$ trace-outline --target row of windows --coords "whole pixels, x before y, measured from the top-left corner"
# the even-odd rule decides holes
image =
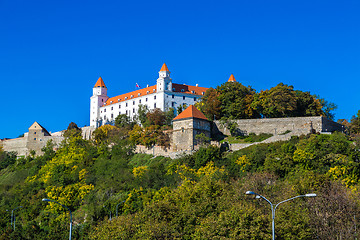
[[[140,98],[139,100],[139,104],[143,103],[142,102]],[[148,98],[145,98],[145,102],[148,102]],[[128,107],[128,103],[125,103],[125,107]],[[133,105],[135,105],[136,101],[135,103],[135,99],[133,102]],[[121,103],[119,106],[119,110],[121,107]],[[115,107],[111,107],[111,110],[115,109],[113,108]],[[155,101],[156,100],[156,96],[154,96]],[[106,112],[106,108],[105,107],[104,112]],[[102,111],[101,112],[102,114]]]
[[[131,111],[129,110],[130,111],[126,110],[125,113],[126,115],[130,114]],[[112,112],[111,117],[112,120],[114,118],[114,114]],[[135,108],[133,108],[132,111],[133,114],[135,114]],[[107,118],[105,114],[104,116],[104,120],[108,119]],[[154,103],[154,108],[156,108],[156,103]],[[121,114],[120,112],[119,114]]]
[[[116,100],[118,101],[119,102],[123,99],[120,98]],[[135,95],[131,95],[130,98],[132,99],[134,96]],[[137,96],[141,96],[141,93],[138,93]],[[146,94],[149,94],[150,92],[151,91],[147,91]],[[125,97],[124,100],[127,100],[128,98],[129,97]],[[156,89],[153,89],[154,94],[156,91]],[[112,102],[114,101],[110,101],[110,104],[114,103]],[[153,98],[156,99],[156,96]]]

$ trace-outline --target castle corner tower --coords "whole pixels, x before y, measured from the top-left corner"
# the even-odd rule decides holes
[[[107,88],[102,78],[100,76],[93,88],[93,94],[91,98],[90,99],[90,126],[95,127],[97,127],[101,125],[100,120],[101,122],[100,115],[100,107],[103,106],[106,101],[109,97],[107,95]]]
[[[161,68],[159,72],[159,77],[157,80],[157,92],[172,91],[172,80],[170,77],[170,72],[166,64],[164,63]]]

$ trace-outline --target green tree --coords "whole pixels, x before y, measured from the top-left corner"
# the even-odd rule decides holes
[[[220,119],[221,115],[221,101],[217,98],[219,98],[219,94],[218,93],[215,89],[211,88],[209,88],[205,93],[200,102],[196,103],[196,107],[198,107],[200,111],[204,113],[204,114],[208,119],[208,120],[212,121],[215,119]]]
[[[147,119],[147,114],[149,111],[149,110],[147,106],[148,105],[139,104],[137,113],[136,117],[136,121],[143,126],[146,126],[148,124]]]
[[[224,118],[240,119],[245,118],[253,118],[260,117],[256,110],[255,112],[251,106],[252,99],[256,91],[250,87],[244,87],[241,83],[235,82],[227,82],[219,86],[216,89],[219,94],[218,98],[221,103],[221,117]]]
[[[67,130],[64,132],[63,136],[67,138],[72,137],[74,137],[81,136],[82,130],[78,127],[76,123],[72,122],[68,125],[68,126]]]

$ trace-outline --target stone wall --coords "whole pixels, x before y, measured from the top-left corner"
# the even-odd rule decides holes
[[[27,137],[22,137],[20,138],[10,139],[2,141],[1,143],[3,147],[3,150],[7,152],[17,152],[18,154],[18,156],[23,156],[27,155],[27,149],[26,145],[27,141]]]
[[[314,117],[303,117],[281,118],[250,119],[245,119],[235,120],[238,125],[239,130],[246,135],[250,133],[260,134],[263,133],[269,133],[275,135],[283,134],[290,131],[296,133],[296,135],[306,134],[310,133],[312,129],[319,133],[325,132],[342,131],[343,129],[342,125],[327,119],[327,118],[320,116],[316,116]],[[222,133],[226,135],[230,135],[230,131],[219,121],[215,121],[212,128],[212,134],[216,135]]]

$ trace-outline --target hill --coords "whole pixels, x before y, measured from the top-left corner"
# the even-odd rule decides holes
[[[235,152],[231,152],[212,146],[204,146],[192,155],[186,155],[176,159],[133,153],[133,145],[125,138],[97,139],[97,142],[83,139],[75,134],[71,134],[61,145],[57,152],[54,152],[50,141],[43,150],[45,155],[16,158],[12,153],[0,152],[0,227],[0,239],[66,239],[69,233],[69,211],[57,204],[40,201],[44,198],[52,199],[70,208],[73,216],[73,239],[268,239],[271,235],[271,212],[269,204],[263,200],[245,195],[245,191],[255,191],[275,203],[291,197],[308,193],[315,193],[319,196],[312,198],[299,198],[283,204],[276,211],[276,239],[339,239],[351,239],[357,237],[359,205],[359,146],[356,141],[341,133],[336,133],[331,135],[311,135],[295,137],[288,141],[257,145]],[[14,209],[19,206],[24,206],[14,211],[16,218],[16,231],[10,227],[10,213],[5,209]]]

